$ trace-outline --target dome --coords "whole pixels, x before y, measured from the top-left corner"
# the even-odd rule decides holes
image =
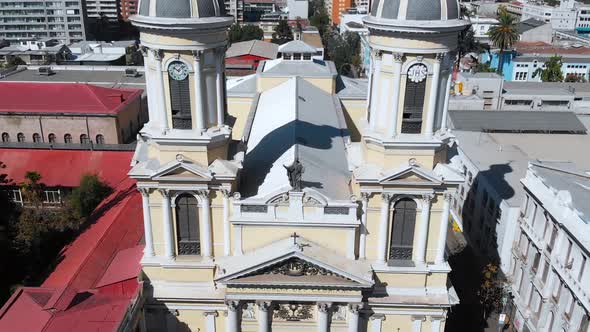
[[[140,0],[139,16],[169,19],[184,19],[197,18],[218,17],[225,16],[223,3],[216,0]]]
[[[372,6],[370,14],[364,20],[369,27],[379,27],[383,28],[390,27],[414,29],[452,28],[460,28],[469,24],[468,20],[463,20],[460,15],[460,8],[457,0],[375,0]],[[416,26],[416,21],[423,21]]]

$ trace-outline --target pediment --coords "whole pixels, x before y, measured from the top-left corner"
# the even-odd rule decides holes
[[[156,174],[152,176],[152,179],[160,181],[209,181],[213,178],[211,173],[207,170],[197,165],[184,162],[179,162],[169,166],[161,169],[156,172]]]
[[[303,258],[294,256],[289,258],[250,272],[228,279],[224,283],[229,286],[259,286],[288,285],[292,286],[337,287],[356,288],[366,286],[342,274],[340,271],[315,264]]]
[[[433,174],[421,168],[414,166],[409,166],[401,170],[396,171],[387,175],[380,179],[379,183],[386,184],[393,184],[416,185],[440,185],[442,182]]]

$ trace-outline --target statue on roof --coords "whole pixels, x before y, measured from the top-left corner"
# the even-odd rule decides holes
[[[297,159],[289,166],[284,166],[287,171],[288,179],[289,177],[289,182],[294,191],[298,191],[298,192],[302,190],[301,181],[302,183],[302,174],[304,173],[305,169],[302,165],[300,161]]]

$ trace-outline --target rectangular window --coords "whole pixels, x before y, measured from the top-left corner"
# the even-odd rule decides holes
[[[546,261],[545,260],[544,264],[542,276],[541,281],[545,284],[547,281],[548,274],[550,267],[549,263]]]
[[[558,230],[555,224],[553,224],[551,228],[551,233],[549,242],[547,246],[548,251],[551,252],[555,244],[556,239],[558,234]]]
[[[586,256],[582,256],[582,259],[578,275],[577,280],[581,282],[582,280],[582,279],[586,265],[587,261],[587,257]]]
[[[57,204],[61,202],[60,195],[60,191],[58,190],[45,190],[44,192],[45,200],[44,198],[44,203],[55,204]]]
[[[532,269],[533,272],[537,272],[539,265],[541,257],[541,256],[540,252],[537,251],[534,256],[533,262]]]
[[[23,203],[22,196],[20,190],[21,189],[16,189],[12,190],[12,198],[13,202],[20,203],[22,204]]]

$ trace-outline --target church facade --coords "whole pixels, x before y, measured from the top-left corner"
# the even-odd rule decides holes
[[[139,14],[130,19],[140,29],[149,104],[150,120],[141,131],[130,174],[143,196],[145,247],[143,259],[143,327],[149,331],[444,331],[446,313],[457,300],[447,274],[451,271],[445,256],[451,196],[463,179],[460,169],[448,160],[447,148],[451,138],[445,123],[452,65],[458,32],[470,23],[460,18],[457,0],[377,0],[365,22],[370,31],[371,67],[366,96],[354,95],[354,80],[339,78],[333,62],[314,60],[308,46],[296,41],[289,45],[294,55],[261,63],[255,75],[225,81],[224,62],[228,28],[233,19],[223,15],[223,4],[213,0],[141,0]]]

